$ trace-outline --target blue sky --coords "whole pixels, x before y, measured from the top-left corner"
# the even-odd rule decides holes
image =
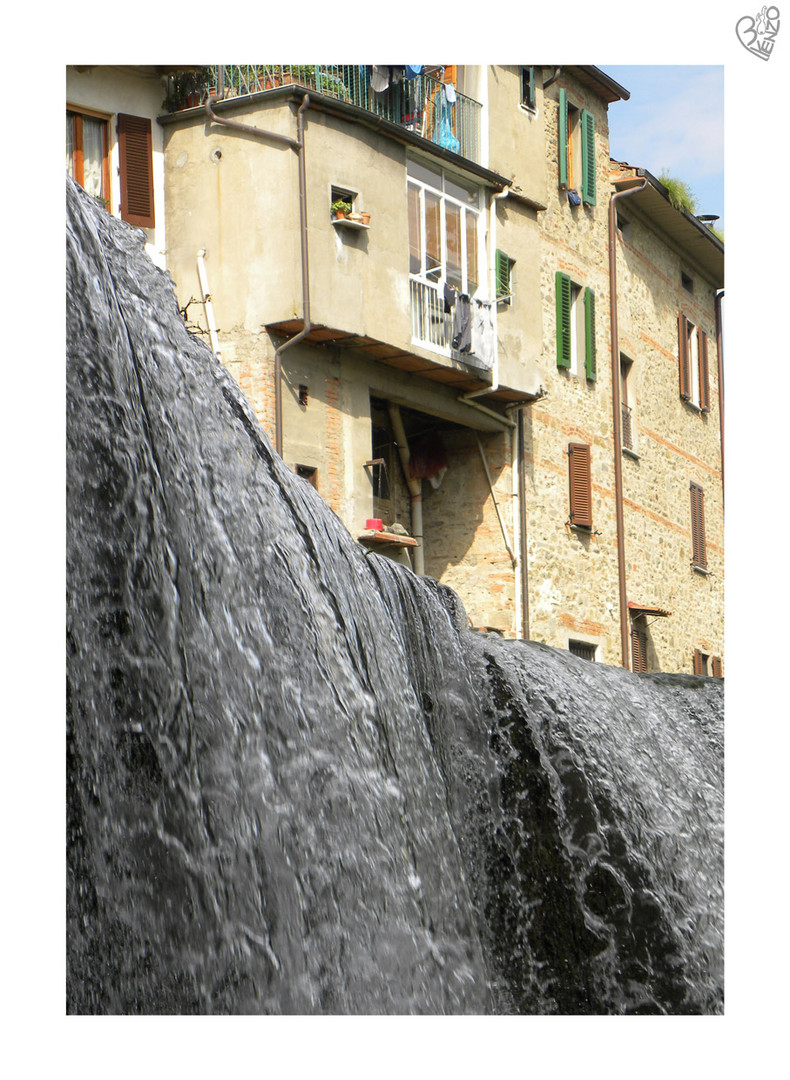
[[[601,65],[603,70],[630,92],[630,100],[613,104],[609,106],[610,152],[612,157],[646,169],[657,177],[664,171],[686,182],[697,199],[697,214],[719,214],[718,229],[724,228],[724,68],[720,65],[692,66],[657,65]]]

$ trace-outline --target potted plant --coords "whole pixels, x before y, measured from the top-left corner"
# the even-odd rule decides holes
[[[350,201],[339,199],[331,204],[331,212],[333,220],[340,220],[346,218],[351,213],[352,207]]]

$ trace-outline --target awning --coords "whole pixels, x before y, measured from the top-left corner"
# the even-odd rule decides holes
[[[671,616],[671,612],[662,608],[634,602],[628,602],[628,608],[632,618],[638,618],[643,616],[664,617]]]

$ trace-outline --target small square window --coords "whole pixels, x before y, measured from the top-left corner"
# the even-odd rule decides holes
[[[317,468],[315,467],[301,464],[297,464],[295,467],[296,475],[305,480],[313,486],[317,488]]]
[[[534,66],[521,67],[521,105],[532,110],[536,110],[536,91],[535,84],[536,76],[535,74],[536,70]]]
[[[568,650],[574,655],[594,663],[596,659],[597,648],[596,644],[571,639],[568,643]]]
[[[681,282],[683,289],[687,291],[690,295],[694,293],[694,283],[692,277],[684,271],[681,271]]]

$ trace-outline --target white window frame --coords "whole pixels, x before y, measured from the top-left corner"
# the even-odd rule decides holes
[[[484,216],[482,201],[482,190],[478,189],[476,206],[471,206],[447,193],[444,188],[447,181],[453,181],[454,177],[443,169],[434,171],[441,172],[442,189],[437,189],[421,179],[409,174],[407,165],[407,201],[409,185],[418,189],[418,203],[420,223],[420,269],[416,274],[410,270],[410,278],[439,288],[447,279],[447,221],[446,206],[451,205],[461,209],[461,292],[482,299],[488,299],[488,284],[484,258],[485,249]],[[440,263],[438,267],[426,269],[427,252],[426,243],[425,195],[427,191],[440,199]],[[467,213],[472,213],[476,219],[477,247],[477,281],[474,292],[469,291],[467,256]]]
[[[687,337],[686,342],[689,367],[689,386],[690,396],[689,403],[699,410],[701,406],[700,363],[697,327],[687,319],[686,324]]]

